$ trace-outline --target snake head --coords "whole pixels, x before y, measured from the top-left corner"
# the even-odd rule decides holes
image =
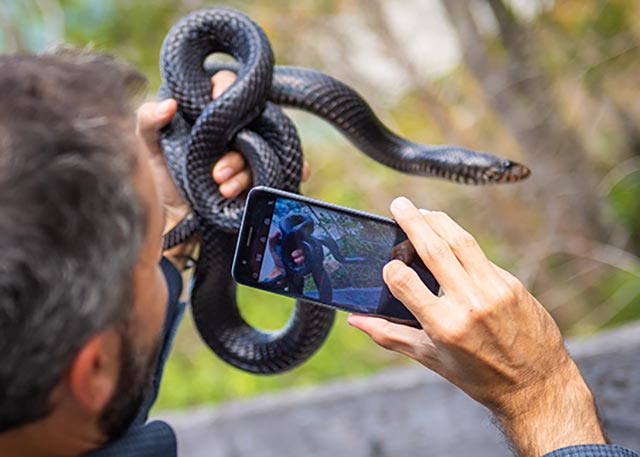
[[[510,183],[523,180],[530,176],[531,170],[527,167],[519,163],[508,160],[499,160],[482,171],[482,181],[489,183]]]

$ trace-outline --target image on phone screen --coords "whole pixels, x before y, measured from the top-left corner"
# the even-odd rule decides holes
[[[393,259],[398,259],[415,269],[425,284],[437,294],[439,286],[429,271],[424,265],[400,228],[391,221],[375,219],[364,214],[355,214],[281,196],[273,196],[264,204],[273,210],[269,213],[260,213],[259,220],[253,222],[258,232],[253,235],[261,241],[252,244],[253,279],[257,286],[264,289],[331,305],[352,312],[383,315],[403,320],[416,321],[409,311],[393,297],[383,280],[382,273],[384,265]]]

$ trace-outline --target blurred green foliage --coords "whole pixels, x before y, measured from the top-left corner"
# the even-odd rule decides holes
[[[331,335],[321,349],[301,367],[285,374],[265,376],[252,375],[234,368],[215,357],[196,335],[190,316],[186,316],[178,333],[177,341],[165,370],[160,395],[156,405],[158,409],[174,408],[251,396],[264,392],[284,389],[296,386],[306,386],[337,378],[366,376],[386,366],[408,364],[405,358],[375,349],[367,336],[347,326],[345,313],[338,313]],[[239,291],[239,300],[241,311],[249,323],[259,328],[268,329],[280,328],[288,319],[293,307],[293,300],[240,286]]]
[[[611,188],[609,198],[613,209],[621,220],[631,229],[630,238],[636,249],[640,251],[640,169],[637,169],[631,173],[625,175],[622,179]]]

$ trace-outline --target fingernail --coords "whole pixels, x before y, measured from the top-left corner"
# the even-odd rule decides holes
[[[354,316],[353,314],[349,314],[347,318],[347,321],[348,325],[352,326],[355,324],[353,324],[352,320]]]
[[[240,184],[235,181],[229,181],[224,183],[224,184],[220,186],[220,190],[222,193],[223,189],[226,195],[227,193],[227,198],[233,198],[239,194],[240,190]]]
[[[234,174],[234,170],[230,167],[226,167],[216,173],[217,180],[220,182],[224,182],[231,178]]]
[[[159,116],[164,116],[168,114],[171,110],[172,109],[173,101],[172,99],[168,99],[163,101],[157,106],[156,110],[156,114]]]
[[[400,210],[405,210],[409,209],[413,207],[413,204],[405,197],[398,197],[392,201],[391,206],[393,209]]]
[[[426,215],[427,215],[432,212],[431,211],[426,209],[420,208],[419,210],[421,214]]]

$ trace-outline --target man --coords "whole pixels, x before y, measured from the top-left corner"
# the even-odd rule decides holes
[[[59,56],[0,56],[0,93],[4,101],[0,117],[0,439],[0,456],[175,455],[175,437],[168,425],[160,422],[144,423],[157,391],[161,368],[182,310],[177,302],[182,282],[174,264],[161,256],[161,235],[189,212],[171,180],[159,150],[158,131],[176,113],[175,101],[146,104],[139,111],[139,137],[135,135],[129,103],[132,88],[141,84],[141,78],[105,57],[75,53]],[[446,294],[435,298],[399,260],[390,262],[384,275],[393,293],[409,307],[422,322],[425,332],[373,318],[350,316],[351,324],[369,333],[379,344],[411,356],[438,372],[492,410],[522,455],[536,455],[569,445],[604,443],[590,393],[564,348],[558,329],[539,303],[510,275],[489,262],[473,239],[442,213],[421,213],[405,199],[396,200],[391,209],[419,253],[439,280]],[[239,154],[228,154],[214,166],[213,177],[226,197],[236,195],[250,183],[250,174]],[[584,454],[576,450],[559,451],[557,455],[635,455],[621,448],[593,446]],[[213,97],[230,84],[233,76],[224,73],[213,78]],[[166,254],[179,268],[190,246],[183,245]]]
[[[189,211],[171,180],[159,149],[158,130],[170,120],[177,108],[174,100],[144,105],[139,112],[139,138],[136,134],[129,98],[145,82],[141,76],[106,57],[67,51],[58,56],[0,56],[0,93],[4,104],[0,116],[0,359],[0,456],[77,456],[110,444],[94,455],[174,455],[176,439],[168,426],[159,422],[142,427],[157,391],[162,365],[182,310],[177,302],[182,282],[176,267],[161,257],[162,234]],[[235,196],[250,183],[250,173],[239,153],[229,153],[216,164],[212,174],[226,198]],[[214,97],[231,83],[230,74],[219,74],[213,79]],[[167,254],[180,266],[184,245]]]

